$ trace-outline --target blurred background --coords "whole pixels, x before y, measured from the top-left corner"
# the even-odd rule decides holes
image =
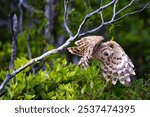
[[[63,44],[69,37],[65,29],[63,24],[64,12],[64,5],[63,0],[0,0],[0,70],[8,70],[9,65],[11,60],[12,44],[12,39],[10,19],[10,13],[16,13],[18,20],[18,25],[17,54],[17,58],[25,57],[28,59],[37,57],[49,50],[57,47]],[[102,35],[106,40],[110,40],[113,37],[123,48],[127,54],[133,62],[135,66],[136,72],[138,77],[142,78],[146,78],[147,74],[150,73],[150,5],[141,12],[125,17],[117,22],[111,25],[103,27],[98,31],[94,32],[93,35]],[[67,19],[67,23],[74,35],[77,30],[79,25],[83,19],[85,15],[91,12],[96,9],[100,7],[100,0],[70,0],[69,7],[68,6],[69,13]],[[86,24],[81,32],[91,29],[100,25],[101,23],[100,15],[98,14],[92,17]],[[149,0],[137,0],[133,5],[126,10],[119,14],[119,16],[142,8]],[[79,58],[75,56],[68,53],[65,48],[57,57],[63,56],[67,58],[67,60],[76,64]],[[112,7],[110,7],[103,11],[104,21],[110,20],[112,13]],[[128,4],[130,0],[124,1],[119,1],[117,8],[118,10]],[[105,0],[102,5],[104,5],[112,0]],[[51,57],[56,60],[56,56],[52,55]],[[45,61],[49,61],[46,58]],[[73,43],[69,46],[72,46],[74,42]],[[40,64],[37,69],[38,69],[41,64]]]

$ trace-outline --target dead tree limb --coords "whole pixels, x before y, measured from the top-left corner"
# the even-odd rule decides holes
[[[103,26],[106,26],[114,23],[115,22],[116,22],[122,19],[127,16],[132,15],[136,13],[141,12],[147,7],[150,5],[150,2],[146,3],[141,9],[131,12],[125,14],[119,17],[117,17],[119,13],[120,13],[131,6],[134,2],[136,0],[132,0],[128,5],[124,7],[120,10],[116,12],[116,5],[115,4],[120,0],[115,0],[113,10],[113,15],[111,19],[112,20],[106,21],[104,23],[104,19],[102,14],[102,10],[100,11],[101,19],[101,24],[97,27],[93,29],[87,31],[80,34],[79,35],[78,37],[80,37],[84,36],[88,34],[93,34],[91,33],[98,31],[96,30],[100,30]]]
[[[68,2],[69,4],[68,0],[64,0],[64,11],[65,9],[64,14],[64,25],[66,30],[70,37],[73,37],[73,35],[67,24],[68,10]]]
[[[18,24],[17,15],[15,14],[10,14],[10,21],[11,27],[12,41],[12,47],[11,60],[9,65],[9,69],[14,68],[15,68],[14,63],[15,58],[16,60],[17,49],[17,45],[18,31]]]
[[[36,9],[30,5],[28,4],[26,0],[19,0],[19,4],[20,4],[25,8],[32,13],[32,12],[37,13],[44,14],[44,12]]]

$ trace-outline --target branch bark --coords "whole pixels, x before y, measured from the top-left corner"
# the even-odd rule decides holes
[[[16,59],[17,49],[17,45],[18,31],[18,24],[17,15],[15,14],[10,14],[11,29],[12,37],[12,47],[11,60],[9,65],[9,69],[14,68],[15,68],[14,61]]]
[[[64,11],[65,9],[64,16],[64,25],[66,30],[70,37],[73,37],[73,35],[67,24],[68,10],[68,0],[64,0]]]
[[[26,0],[19,0],[19,4],[21,4],[21,5],[32,13],[32,12],[37,13],[44,14],[44,12],[36,9],[30,5],[28,4]]]

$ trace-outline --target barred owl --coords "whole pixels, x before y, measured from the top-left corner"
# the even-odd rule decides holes
[[[77,47],[71,47],[67,48],[69,52],[76,55],[81,56],[81,58],[78,64],[79,65],[80,65],[84,68],[88,67],[88,61],[91,59],[95,59],[102,62],[102,74],[104,78],[105,78],[107,82],[111,80],[113,85],[115,85],[117,82],[119,80],[121,84],[126,85],[124,84],[129,84],[131,81],[131,76],[136,74],[135,73],[134,70],[134,66],[132,62],[120,45],[114,41],[110,40],[112,41],[102,42],[103,39],[105,39],[101,36],[86,36],[88,37],[84,37],[80,40],[75,42],[76,46]]]

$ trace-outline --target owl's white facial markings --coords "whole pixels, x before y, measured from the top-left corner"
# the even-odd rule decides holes
[[[99,49],[98,52],[99,50],[98,54],[101,55],[99,57],[101,61],[109,63],[110,59],[111,60],[113,53],[113,49],[106,44],[104,43],[102,43],[98,49]]]

